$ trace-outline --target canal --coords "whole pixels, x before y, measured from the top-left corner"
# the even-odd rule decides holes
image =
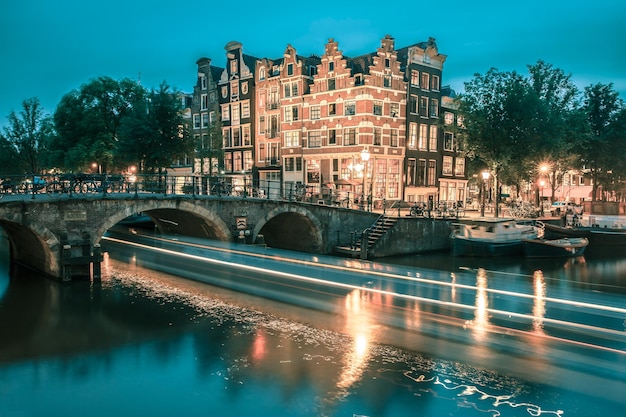
[[[136,416],[379,416],[594,416],[621,415],[626,407],[626,261],[621,257],[535,262],[516,259],[464,259],[435,254],[370,261],[347,260],[261,249],[242,254],[237,247],[204,247],[201,242],[160,241],[144,245],[145,241],[103,240],[106,251],[102,281],[60,284],[16,268],[9,272],[5,249],[0,277],[0,416]]]

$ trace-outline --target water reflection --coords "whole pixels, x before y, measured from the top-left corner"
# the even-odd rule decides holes
[[[487,273],[485,269],[479,267],[476,277],[476,295],[475,302],[474,319],[466,323],[467,326],[471,328],[474,338],[478,341],[482,341],[484,340],[489,329],[489,303],[487,289]]]
[[[543,323],[546,311],[546,286],[542,270],[536,270],[533,276],[534,299],[532,312],[533,316],[532,327],[535,332],[541,334],[544,332]]]

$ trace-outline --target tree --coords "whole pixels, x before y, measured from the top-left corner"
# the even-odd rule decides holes
[[[626,156],[626,133],[624,129],[624,114],[625,110],[623,101],[618,97],[618,93],[614,91],[612,83],[607,85],[599,83],[585,88],[584,97],[584,110],[587,118],[588,128],[583,144],[584,150],[582,160],[593,183],[592,201],[596,201],[598,187],[602,186],[605,191],[612,189],[624,173],[623,167]]]
[[[551,201],[554,201],[556,188],[561,184],[564,174],[574,167],[574,163],[580,150],[581,136],[584,120],[579,110],[580,106],[579,91],[571,80],[571,75],[567,75],[561,70],[540,60],[534,65],[529,65],[529,80],[533,90],[537,97],[537,105],[532,134],[533,145],[532,150],[528,155],[535,166],[534,173],[536,178],[538,166],[548,167],[548,174],[550,179]]]
[[[529,122],[533,116],[533,111],[536,107],[536,95],[531,93],[530,85],[525,78],[515,72],[503,73],[492,67],[485,75],[475,74],[474,79],[470,82],[465,83],[465,93],[460,96],[459,100],[465,128],[461,137],[464,143],[463,147],[470,158],[479,158],[490,168],[493,174],[496,192],[496,216],[498,215],[499,189],[499,177],[513,165],[519,163],[520,149],[528,149],[528,141],[530,136],[528,130],[533,127]]]
[[[45,114],[37,98],[30,98],[23,101],[22,106],[22,111],[18,114],[11,112],[8,117],[8,127],[5,126],[2,147],[2,159],[6,159],[6,164],[2,164],[2,170],[10,169],[13,173],[20,172],[39,173],[41,169],[41,157],[50,138],[54,133],[52,122],[49,116]]]
[[[183,114],[180,102],[180,91],[171,91],[169,86],[163,81],[158,90],[152,90],[146,99],[134,103],[132,111],[123,121],[120,131],[120,143],[126,154],[126,157],[135,162],[140,162],[146,172],[161,172],[162,168],[170,165],[173,160],[185,157],[193,152],[194,144],[189,138],[189,133],[183,119]]]
[[[146,93],[145,89],[133,80],[125,79],[118,81],[108,77],[100,77],[65,95],[57,107],[54,116],[54,120],[58,136],[57,140],[51,145],[51,155],[56,158],[58,165],[67,169],[76,170],[84,169],[95,162],[106,172],[109,167],[114,167],[120,163],[118,156],[120,155],[118,131],[124,117],[128,115],[133,108],[133,104],[141,102],[145,97]]]

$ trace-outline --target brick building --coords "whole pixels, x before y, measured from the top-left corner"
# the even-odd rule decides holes
[[[300,57],[290,44],[279,59],[257,58],[244,54],[241,43],[231,42],[226,45],[227,64],[216,81],[223,145],[223,172],[236,184],[251,182],[276,195],[306,190],[309,196],[328,202],[348,196],[377,205],[394,201],[459,200],[464,198],[466,179],[464,159],[459,156],[453,130],[446,128],[448,113],[455,114],[453,99],[442,95],[441,78],[446,56],[439,54],[434,39],[396,50],[393,37],[385,36],[375,52],[351,58],[344,55],[333,38],[328,41],[321,56]],[[193,111],[195,135],[203,135],[203,113],[201,108]],[[215,74],[208,59],[200,59],[198,72]],[[204,90],[195,88],[194,95],[202,96]]]

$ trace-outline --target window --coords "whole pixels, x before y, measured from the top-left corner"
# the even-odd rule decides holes
[[[427,185],[426,184],[426,160],[422,159],[421,158],[418,162],[417,172],[416,179],[416,185],[421,186]]]
[[[278,88],[275,87],[270,90],[269,95],[269,108],[270,110],[274,110],[278,109],[279,105],[279,97]]]
[[[421,88],[427,90],[429,87],[429,74],[427,73],[422,72],[421,75]]]
[[[418,100],[418,96],[414,95],[411,95],[409,98],[408,109],[409,107],[409,112],[412,114],[418,114],[418,110],[417,106]]]
[[[290,122],[299,120],[298,119],[298,106],[285,106],[284,109],[284,114],[285,122]]]
[[[444,122],[446,125],[450,125],[453,124],[454,118],[454,114],[450,112],[445,112],[444,115]]]
[[[293,83],[288,83],[284,84],[284,96],[287,97],[293,97],[298,96],[298,83],[296,82],[291,82]]]
[[[357,143],[357,129],[355,128],[345,128],[343,132],[343,144],[344,146],[351,145],[356,145]]]
[[[265,115],[264,117],[263,115],[259,117],[259,132],[260,134],[264,134],[265,132]]]
[[[382,144],[382,129],[380,128],[374,128],[374,133],[373,144],[377,146],[381,146]]]
[[[208,109],[208,95],[206,94],[202,94],[201,97],[201,110],[205,110]]]
[[[266,71],[264,67],[261,67],[259,70],[259,80],[265,80],[266,76]]]
[[[336,103],[330,103],[328,106],[328,115],[331,116],[336,115]]]
[[[278,115],[270,115],[269,123],[269,127],[270,131],[269,132],[269,138],[275,138],[277,137],[280,130],[279,129],[279,119]]]
[[[194,114],[193,117],[193,121],[194,129],[199,129],[200,127],[200,115],[198,114]]]
[[[411,75],[410,84],[415,86],[419,86],[419,72],[416,70],[411,70]]]
[[[238,62],[234,59],[230,61],[230,71],[231,75],[234,74],[236,74],[238,71]]]
[[[328,91],[335,90],[335,79],[333,78],[331,78],[327,80],[327,84],[328,88],[326,89],[330,90]]]
[[[236,98],[239,96],[239,86],[238,81],[235,81],[231,83],[231,97]]]
[[[364,84],[363,77],[361,74],[357,74],[356,76],[355,74],[355,85],[362,85]]]
[[[242,113],[241,117],[244,118],[249,118],[250,116],[250,105],[249,101],[243,101],[241,104],[242,109]]]
[[[230,106],[227,104],[222,106],[222,120],[226,121],[230,120]]]
[[[329,62],[328,66],[328,70],[329,72],[333,72],[334,70],[334,62]]]
[[[428,126],[425,124],[420,124],[419,129],[419,136],[418,145],[419,149],[424,150],[428,149],[427,148],[427,142]]]
[[[321,114],[321,110],[320,106],[312,106],[310,109],[311,116],[310,114],[310,116],[312,120],[316,120],[320,119]]]
[[[308,147],[311,148],[317,148],[321,147],[321,131],[317,130],[318,131],[310,131],[308,134]]]
[[[453,158],[450,156],[444,156],[443,159],[442,174],[448,176],[452,175],[452,168]]]
[[[337,143],[336,140],[336,131],[335,129],[331,129],[329,130],[328,131],[328,144],[330,145],[334,145]]]
[[[348,116],[353,115],[355,115],[355,108],[356,106],[354,101],[346,101],[344,105],[344,115]]]
[[[455,163],[455,175],[458,176],[464,176],[465,172],[465,159],[460,157],[457,157]]]
[[[299,131],[287,131],[285,132],[284,133],[284,139],[285,141],[284,146],[287,147],[298,147],[299,145]]]
[[[242,145],[241,140],[241,132],[239,127],[235,128],[234,128],[231,130],[232,134],[232,146],[234,147],[238,147]]]
[[[243,152],[244,162],[244,170],[249,171],[251,171],[253,166],[253,162],[252,151],[248,150]]]
[[[209,125],[209,117],[208,113],[203,113],[202,116],[202,127],[205,128]]]
[[[233,124],[238,124],[240,120],[239,103],[235,103],[232,105],[231,112],[231,119]]]
[[[429,114],[430,117],[438,117],[438,100],[436,99],[430,99]]]
[[[390,146],[393,147],[397,147],[399,146],[398,139],[398,130],[396,129],[392,129],[390,133],[391,137],[390,138]]]
[[[288,157],[290,158],[285,158],[284,163],[284,170],[287,172],[293,172],[295,168],[295,162],[293,157]]]
[[[293,76],[293,64],[288,64],[287,67],[287,75],[291,76],[292,74]]]
[[[454,138],[452,133],[450,132],[444,132],[444,150],[449,151],[453,151],[454,149]]]
[[[416,169],[416,160],[414,159],[410,159],[407,161],[406,184],[408,186],[412,186],[416,185],[415,179]]]
[[[417,123],[416,123],[411,122],[409,127],[409,131],[408,146],[411,149],[416,149],[417,147]]]
[[[390,68],[390,60],[389,58],[385,58],[385,68]]]
[[[382,115],[383,103],[380,101],[374,101],[373,106],[373,114],[375,115],[380,116]]]
[[[400,110],[399,103],[390,103],[390,116],[393,117],[399,117],[400,113],[399,108]]]
[[[430,129],[430,134],[429,149],[432,153],[437,151],[438,131],[437,126],[431,124]]]
[[[436,177],[436,162],[433,160],[429,160],[428,163],[428,172],[427,185],[429,186],[433,186],[435,185]]]
[[[306,161],[306,171],[307,176],[306,178],[308,184],[320,184],[320,161],[315,159],[311,159]]]
[[[203,73],[200,77],[201,87],[203,90],[207,89],[207,78]]]
[[[438,91],[439,89],[439,76],[435,75],[433,75],[432,78],[431,83],[432,81],[432,90]]]
[[[242,127],[243,133],[243,145],[246,146],[251,146],[251,140],[250,129],[250,125],[246,125]]]
[[[420,99],[419,114],[422,116],[426,117],[428,113],[427,114],[428,108],[428,98],[426,97],[421,97]]]
[[[224,128],[222,132],[223,142],[223,146],[224,148],[228,148],[232,146],[232,142],[230,133],[230,129],[226,128]]]
[[[386,88],[391,88],[392,84],[392,80],[390,75],[385,75],[383,78],[383,86]]]
[[[242,153],[240,152],[234,152],[233,155],[233,171],[242,171],[243,169],[243,164]]]

